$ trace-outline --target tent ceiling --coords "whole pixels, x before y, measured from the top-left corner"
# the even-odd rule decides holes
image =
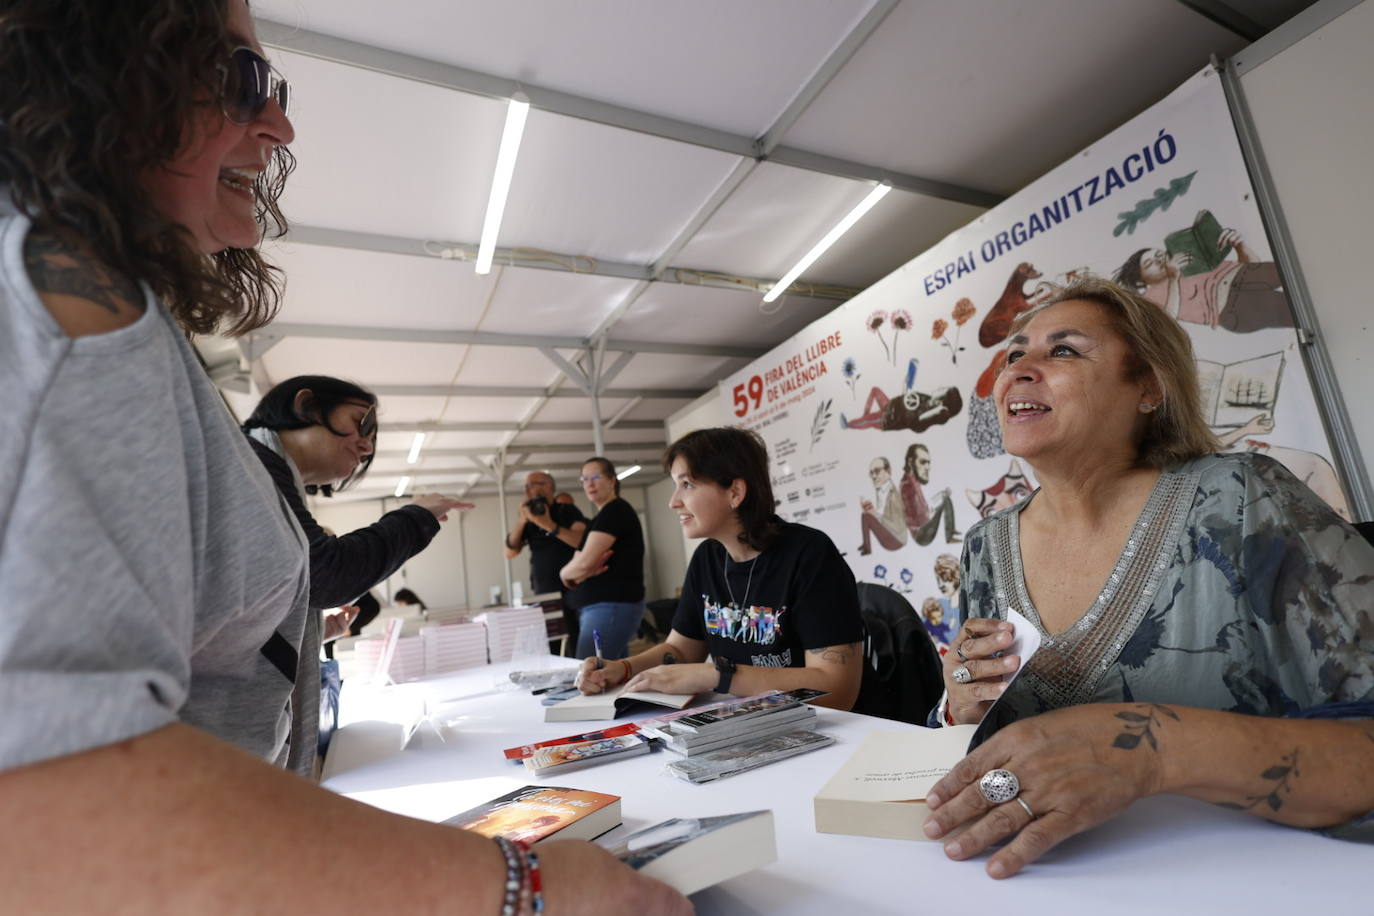
[[[640,480],[657,480],[664,419],[716,381],[890,272],[1158,99],[1216,56],[1227,57],[1309,5],[1310,0],[1255,0],[1234,6],[1214,0],[1048,0],[1026,5],[990,0],[709,0],[681,3],[409,0],[388,6],[362,0],[254,0],[260,35],[292,84],[298,165],[282,204],[298,232],[267,247],[289,278],[279,322],[244,343],[204,340],[200,348],[226,389],[308,373],[341,375],[378,388],[382,398],[379,456],[358,497],[389,494],[401,473],[475,494],[496,486],[473,462],[490,465],[504,446],[514,477],[535,466],[575,467],[592,449],[591,404],[565,372],[605,337],[604,365],[620,367],[599,406],[610,456],[647,465]],[[492,274],[476,277],[472,266],[509,95],[520,87],[533,102]],[[760,294],[882,178],[896,188],[779,301],[763,307]],[[432,430],[419,466],[404,463],[414,429]]]

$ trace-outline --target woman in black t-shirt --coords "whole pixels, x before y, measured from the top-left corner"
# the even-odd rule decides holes
[[[817,704],[850,710],[858,694],[862,671],[863,626],[853,574],[824,533],[776,517],[765,448],[757,434],[731,427],[689,432],[666,450],[664,464],[676,485],[669,506],[678,512],[687,537],[710,539],[700,545],[689,564],[672,629],[666,641],[632,657],[601,665],[594,659],[585,660],[579,682],[584,693],[597,693],[628,680],[632,688],[679,694],[708,691],[746,696],[774,689],[812,688],[828,692]]]
[[[597,515],[588,523],[580,548],[560,572],[561,579],[571,590],[567,598],[578,611],[579,624],[576,657],[584,658],[598,654],[604,658],[621,659],[627,655],[629,642],[636,632],[644,613],[644,542],[641,524],[633,507],[619,496],[619,482],[613,465],[605,457],[592,457],[584,463],[580,480],[589,499],[598,509]]]

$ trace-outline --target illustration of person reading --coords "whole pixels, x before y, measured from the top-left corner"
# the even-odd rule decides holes
[[[869,475],[875,490],[874,501],[861,500],[861,520],[862,542],[858,552],[865,556],[872,552],[871,541],[875,538],[882,547],[888,550],[897,550],[906,543],[908,532],[904,517],[902,502],[892,479],[890,462],[884,457],[876,457],[870,464]]]
[[[1243,333],[1264,329],[1294,326],[1292,314],[1276,264],[1258,260],[1235,229],[1222,229],[1208,211],[1202,211],[1192,227],[1168,236],[1165,249],[1144,248],[1132,254],[1113,276],[1114,281],[1157,303],[1178,320]],[[1234,249],[1236,261],[1225,258]]]
[[[948,616],[941,600],[929,596],[923,601],[921,613],[924,626],[931,639],[935,643],[940,654],[944,655],[948,650],[948,645],[952,635],[952,628],[958,622],[954,617]]]
[[[906,527],[914,541],[921,546],[926,546],[933,542],[943,520],[946,542],[955,543],[961,541],[961,533],[955,530],[955,513],[949,489],[945,488],[935,495],[936,508],[933,512],[923,492],[923,486],[929,483],[931,466],[930,452],[926,446],[920,443],[913,443],[907,450],[904,462],[904,472],[901,482],[901,498]]]
[[[851,420],[841,413],[841,428],[852,429],[910,430],[919,433],[934,425],[943,424],[958,414],[964,405],[958,388],[949,387],[937,389],[931,395],[914,390],[917,360],[913,358],[908,365],[904,392],[899,398],[891,398],[876,386],[872,388],[865,402],[862,415]]]

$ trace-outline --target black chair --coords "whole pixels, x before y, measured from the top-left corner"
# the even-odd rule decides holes
[[[1359,533],[1363,535],[1368,542],[1374,545],[1374,521],[1355,522],[1353,525]]]
[[[861,612],[867,632],[863,655],[864,671],[859,696],[853,708],[854,712],[924,725],[930,710],[937,705],[943,692],[943,683],[940,656],[914,609],[900,594],[888,587],[869,583],[858,583],[858,592]]]
[[[640,626],[639,635],[655,643],[665,640],[672,628],[672,622],[678,603],[678,598],[655,599],[646,603],[646,612]]]

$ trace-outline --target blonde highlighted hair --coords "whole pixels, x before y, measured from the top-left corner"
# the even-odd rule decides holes
[[[1127,367],[1129,379],[1136,382],[1152,374],[1162,390],[1162,399],[1151,415],[1139,449],[1139,460],[1147,466],[1162,468],[1219,451],[1222,446],[1203,418],[1196,364],[1190,338],[1177,321],[1151,301],[1119,285],[1103,279],[1088,278],[1058,289],[1047,302],[1017,317],[1008,336],[1019,333],[1035,316],[1056,304],[1072,300],[1092,302],[1102,308],[1132,354],[1133,364]]]

